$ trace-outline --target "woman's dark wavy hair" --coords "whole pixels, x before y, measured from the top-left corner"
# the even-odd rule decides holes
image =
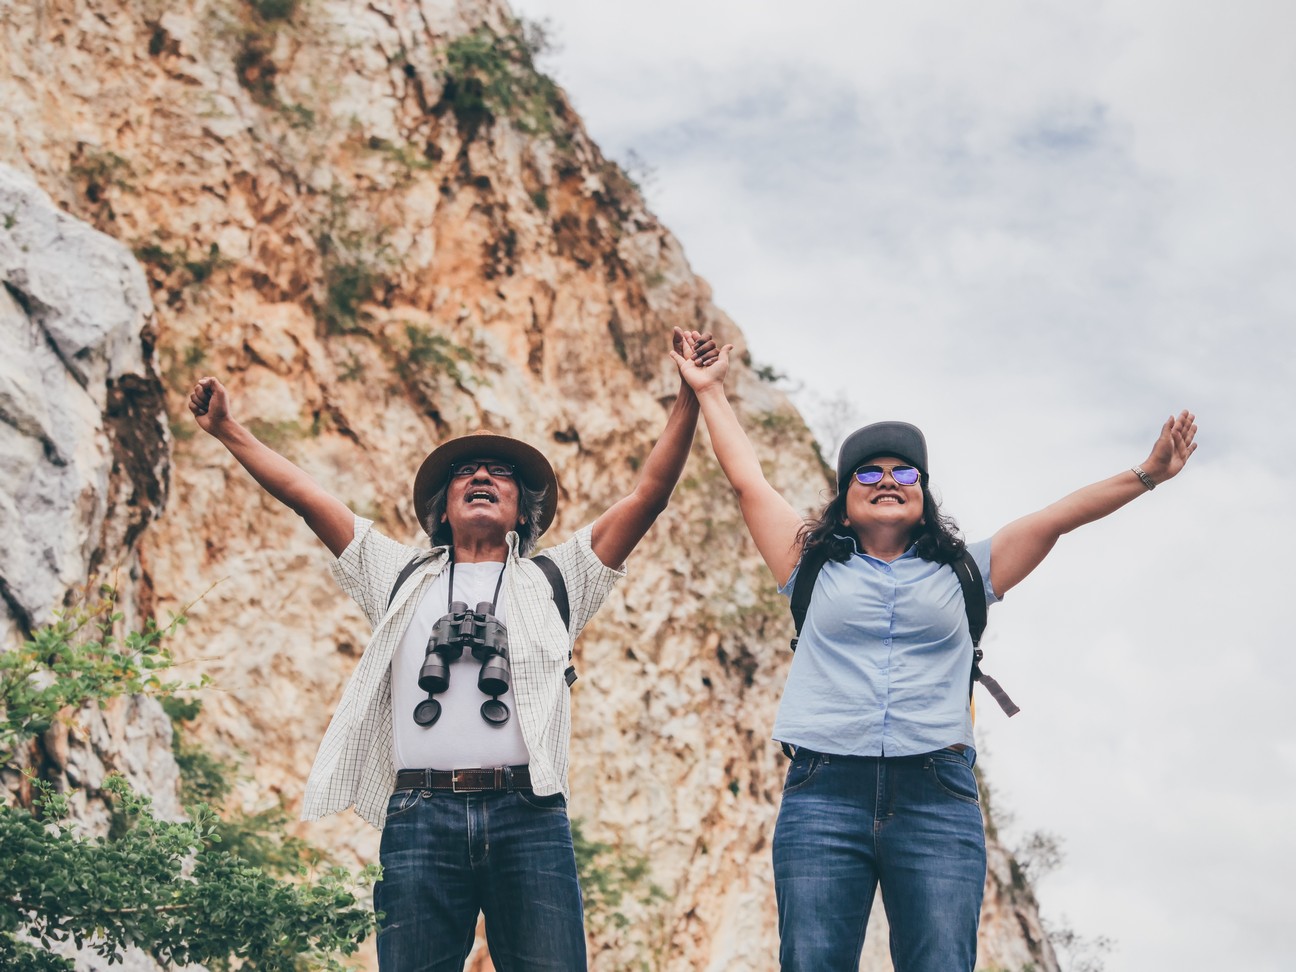
[[[517,483],[519,494],[518,504],[519,522],[515,528],[519,536],[519,555],[524,557],[529,555],[537,544],[540,534],[538,526],[547,489],[534,490],[528,487],[519,479]],[[425,531],[430,535],[432,546],[452,545],[453,537],[449,522],[443,522],[442,517],[446,510],[449,481],[429,498],[423,523]]]
[[[960,557],[965,545],[954,520],[942,512],[938,503],[930,491],[927,477],[923,475],[921,482],[924,516],[922,525],[917,528],[910,540],[916,544],[916,553],[919,558],[943,564],[953,563]],[[857,537],[841,522],[845,513],[846,491],[841,491],[827,503],[816,519],[806,522],[799,532],[798,539],[802,544],[802,558],[819,547],[826,547],[827,558],[839,562],[847,561],[857,548]]]

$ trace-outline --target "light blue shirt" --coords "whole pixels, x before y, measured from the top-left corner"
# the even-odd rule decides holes
[[[973,745],[969,690],[973,650],[961,587],[952,567],[917,558],[913,547],[891,564],[857,552],[846,563],[827,561],[817,580],[772,733],[776,740],[830,754],[869,756],[905,756],[929,752],[956,744]],[[987,606],[999,601],[990,584],[990,540],[967,545],[984,579]],[[779,592],[790,598],[799,566]]]

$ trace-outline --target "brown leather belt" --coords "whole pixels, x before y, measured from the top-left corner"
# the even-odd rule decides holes
[[[404,769],[397,772],[395,789],[447,790],[457,792],[500,791],[531,791],[531,783],[528,765],[445,770],[423,769]]]

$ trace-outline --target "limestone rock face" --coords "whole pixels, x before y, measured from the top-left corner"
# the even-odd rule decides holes
[[[212,679],[199,728],[209,747],[243,761],[249,810],[281,800],[293,808],[333,707],[369,636],[364,619],[327,577],[328,554],[300,521],[265,496],[219,445],[196,429],[183,405],[195,378],[212,373],[230,386],[236,417],[391,536],[415,543],[421,536],[408,496],[416,465],[441,440],[485,426],[529,440],[550,455],[561,482],[553,539],[564,538],[630,491],[678,385],[666,352],[672,325],[711,331],[743,352],[742,338],[623,172],[591,143],[561,91],[533,70],[527,39],[499,0],[317,0],[301,2],[71,0],[10,10],[1,73],[0,159],[27,173],[68,210],[124,242],[137,256],[157,307],[157,348],[174,440],[141,418],[139,438],[171,445],[171,499],[163,516],[136,538],[118,518],[135,547],[156,610],[177,609],[197,597],[177,652]],[[650,876],[618,906],[627,922],[590,919],[593,969],[774,969],[777,938],[769,849],[785,763],[768,736],[789,657],[787,608],[747,536],[731,492],[701,435],[673,501],[631,559],[628,574],[577,646],[571,811],[588,837],[611,845],[606,866],[647,858]],[[772,481],[798,508],[814,507],[829,481],[804,423],[777,389],[739,363],[731,374],[732,396]],[[996,868],[989,882],[982,963],[985,967],[1056,969],[1048,943],[1022,938],[1034,903],[1007,896]],[[378,834],[349,813],[300,828],[302,835],[346,860],[375,860]],[[0,386],[6,424],[34,462],[48,427],[28,385]],[[882,969],[884,934],[874,934],[865,968]],[[480,948],[472,968],[490,968]]]
[[[161,385],[150,364],[156,335],[151,298],[143,272],[127,247],[59,210],[29,175],[0,165],[0,329],[5,349],[0,361],[0,512],[5,522],[6,543],[0,546],[1,639],[48,619],[67,591],[103,570],[139,570],[128,558],[135,537],[160,511],[167,495],[170,444]]]
[[[51,614],[88,583],[109,582],[118,590],[117,606],[129,624],[152,612],[151,591],[134,540],[160,513],[167,494],[170,445],[161,383],[152,366],[155,325],[152,302],[141,267],[122,243],[58,209],[29,175],[0,164],[0,329],[5,349],[0,361],[0,507],[6,540],[0,547],[0,646],[51,620]],[[86,710],[82,734],[56,725],[44,739],[43,753],[51,771],[79,791],[72,801],[90,826],[107,827],[107,811],[93,798],[109,769],[122,772],[134,786],[154,794],[162,815],[178,816],[176,768],[170,754],[170,726],[157,704],[145,699],[119,700],[105,711]]]

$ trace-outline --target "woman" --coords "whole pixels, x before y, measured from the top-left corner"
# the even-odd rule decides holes
[[[897,972],[972,972],[986,864],[983,825],[972,767],[975,760],[968,688],[973,655],[961,584],[950,566],[966,548],[930,493],[926,444],[920,430],[903,422],[876,423],[854,432],[842,446],[837,468],[837,494],[809,524],[766,482],[756,455],[724,395],[730,347],[706,370],[673,353],[682,376],[696,392],[719,463],[738,496],[745,523],[784,595],[790,595],[802,562],[814,552],[828,557],[815,582],[773,734],[792,753],[773,845],[782,970],[857,970],[874,891],[880,886],[890,926],[892,958]],[[1061,535],[1109,514],[1178,473],[1196,448],[1194,415],[1185,411],[1166,421],[1146,461],[1002,527],[990,540],[966,545],[984,580],[986,604],[996,602],[1037,567]]]

